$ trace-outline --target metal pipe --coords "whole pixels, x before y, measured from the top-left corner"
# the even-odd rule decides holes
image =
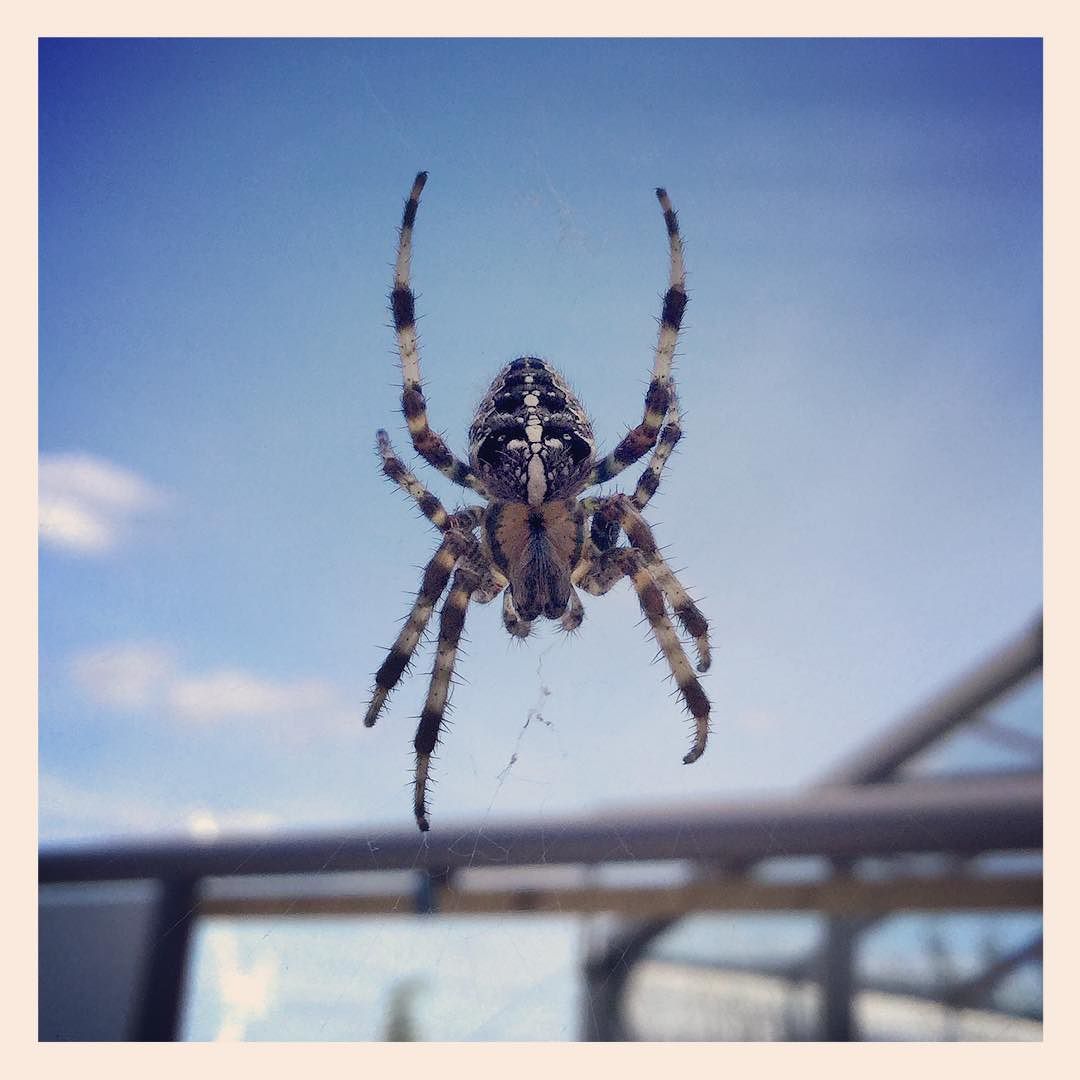
[[[261,875],[408,869],[463,869],[472,867],[683,859],[698,861],[805,855],[847,857],[933,851],[972,854],[990,850],[1030,850],[1042,846],[1042,778],[1040,772],[1015,775],[925,780],[847,789],[831,789],[765,801],[719,803],[693,812],[628,814],[625,821],[606,816],[589,820],[484,826],[481,831],[449,829],[420,838],[412,831],[342,837],[340,833],[245,839],[154,841],[104,847],[56,848],[39,853],[39,883]]]

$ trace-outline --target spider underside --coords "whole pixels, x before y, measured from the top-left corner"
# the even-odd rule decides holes
[[[526,638],[536,618],[556,619],[565,631],[575,631],[585,615],[577,589],[599,597],[628,577],[695,725],[693,746],[682,760],[690,764],[702,755],[708,738],[710,705],[667,612],[694,641],[700,673],[709,669],[710,653],[707,622],[659,551],[652,530],[640,514],[657,488],[665,463],[682,435],[672,370],[676,341],[687,298],[681,241],[676,215],[664,189],[656,189],[670,240],[670,282],[663,303],[652,377],[646,394],[643,417],[607,456],[596,462],[596,444],[588,417],[562,376],[544,359],[525,355],[501,370],[478,407],[469,432],[469,462],[459,460],[430,426],[421,381],[410,270],[412,231],[427,173],[419,173],[404,208],[391,301],[403,378],[402,407],[416,453],[455,483],[474,492],[484,502],[450,514],[396,455],[384,430],[377,433],[384,474],[405,490],[443,537],[425,572],[411,613],[375,677],[375,688],[364,722],[371,727],[409,665],[441,597],[437,655],[415,738],[414,812],[419,829],[428,831],[427,792],[431,756],[438,742],[468,603],[489,603],[501,594],[503,625],[512,636]],[[579,497],[586,489],[614,477],[652,451],[633,494]]]

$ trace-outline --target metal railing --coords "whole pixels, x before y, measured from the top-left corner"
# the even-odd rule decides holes
[[[815,911],[828,915],[826,1029],[832,1037],[850,1036],[851,946],[861,927],[896,910],[1028,910],[1041,908],[1042,874],[981,872],[966,860],[987,852],[1042,850],[1042,776],[1037,773],[885,781],[906,761],[1042,666],[1041,625],[805,793],[790,797],[669,809],[556,821],[450,826],[421,837],[414,831],[155,841],[53,848],[39,854],[39,885],[155,879],[162,888],[142,993],[131,1036],[141,1041],[177,1038],[191,934],[198,917],[397,913],[617,913],[637,920],[586,966],[591,1038],[621,1037],[620,1000],[629,970],[655,937],[680,916],[699,911]],[[470,883],[470,871],[570,865],[589,867],[640,860],[694,865],[702,871],[695,880],[671,886],[617,886],[590,881],[579,884]],[[859,858],[925,852],[947,853],[960,859],[948,872],[867,879],[852,870]],[[309,876],[392,870],[412,872],[415,888],[407,898],[371,889],[310,890]],[[751,870],[761,859],[816,855],[831,861],[833,876],[814,882],[772,883],[755,879]],[[228,896],[206,890],[206,884],[229,880]],[[257,879],[268,876],[278,883],[272,896]]]

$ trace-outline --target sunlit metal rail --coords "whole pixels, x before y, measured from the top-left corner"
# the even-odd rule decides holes
[[[513,914],[590,914],[613,912],[641,918],[709,912],[810,912],[837,915],[866,915],[904,911],[1040,910],[1042,902],[1042,877],[1040,873],[983,876],[905,877],[880,882],[840,877],[813,883],[775,883],[740,880],[728,882],[696,882],[667,887],[627,887],[611,885],[514,888],[442,888],[437,895],[437,912],[442,915]],[[243,896],[209,897],[198,904],[200,916],[236,916],[297,917],[306,915],[341,916],[404,914],[416,911],[393,894],[335,895],[300,890],[284,896]]]
[[[331,833],[242,839],[163,841],[46,850],[39,855],[39,884],[142,879],[191,879],[411,869],[443,872],[466,868],[610,863],[649,860],[732,860],[795,856],[858,857],[929,851],[965,854],[1042,848],[1042,778],[1040,772],[986,777],[956,777],[849,788],[823,789],[789,798],[712,804],[693,811],[653,812],[636,808],[624,818],[553,819],[435,831],[422,838],[414,830],[346,835]]]

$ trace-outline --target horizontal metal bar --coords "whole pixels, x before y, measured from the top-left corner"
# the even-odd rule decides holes
[[[492,889],[442,889],[437,907],[441,915],[513,913],[544,914],[574,914],[613,912],[638,917],[679,915],[702,911],[809,912],[844,915],[916,910],[1039,910],[1042,902],[1042,875],[1021,875],[984,878],[963,876],[876,881],[842,878],[816,883],[782,884],[749,881],[691,883],[673,887],[631,887],[601,886]],[[291,896],[208,898],[199,906],[201,916],[268,916],[334,915],[411,914],[415,909],[398,895],[351,896],[310,893]]]
[[[879,994],[900,998],[909,998],[946,1007],[962,1009],[974,1009],[989,1015],[1042,1023],[1042,1008],[1004,1008],[991,1001],[956,1001],[952,989],[878,976],[856,976],[853,994]],[[794,973],[785,965],[767,961],[723,959],[717,960],[665,955],[661,957],[648,957],[637,970],[650,967],[671,970],[681,969],[712,973],[719,977],[730,974],[782,980],[786,983],[798,983],[814,977],[809,973]]]
[[[54,883],[177,877],[193,878],[400,869],[450,870],[460,868],[656,860],[727,860],[802,855],[849,857],[917,852],[977,853],[987,851],[1030,850],[1042,847],[1042,775],[1038,773],[929,780],[827,789],[766,801],[723,803],[678,812],[630,810],[622,817],[608,814],[588,820],[543,820],[518,824],[437,828],[423,837],[412,831],[344,836],[340,833],[237,839],[164,841],[46,850],[39,854],[39,883]]]

